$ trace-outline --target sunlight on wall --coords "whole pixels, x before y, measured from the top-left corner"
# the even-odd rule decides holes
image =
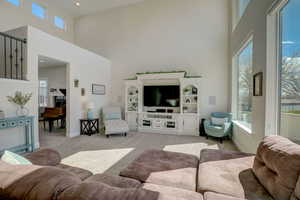
[[[185,153],[194,155],[198,157],[200,156],[200,151],[203,149],[219,149],[218,145],[217,144],[213,145],[209,145],[205,143],[189,143],[191,144],[186,144],[172,145],[168,145],[162,150],[174,152]]]
[[[81,151],[63,159],[61,163],[68,165],[85,169],[90,171],[95,174],[98,173],[103,173],[110,168],[128,154],[135,149],[133,148],[128,148],[124,149],[117,149],[107,150],[85,151]]]

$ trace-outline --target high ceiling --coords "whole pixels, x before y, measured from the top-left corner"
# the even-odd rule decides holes
[[[140,2],[145,0],[51,0],[52,4],[53,3],[58,7],[60,7],[64,9],[69,13],[76,17],[79,17],[85,15],[96,13],[97,11],[101,11],[113,8],[127,5]],[[76,2],[80,2],[80,6],[76,6],[75,4]]]

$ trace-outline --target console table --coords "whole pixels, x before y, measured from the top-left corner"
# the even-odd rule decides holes
[[[9,150],[15,152],[27,152],[34,151],[34,125],[33,127],[34,121],[34,117],[32,116],[25,116],[23,117],[17,117],[0,119],[0,130],[11,128],[22,127],[24,127],[25,131],[25,144],[10,148]],[[0,151],[0,155],[4,150],[6,149],[1,149]],[[1,131],[0,133],[1,135]]]

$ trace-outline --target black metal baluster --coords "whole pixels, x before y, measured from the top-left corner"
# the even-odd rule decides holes
[[[18,79],[18,40],[16,40],[16,47],[15,51],[16,57],[16,65],[15,63],[16,67],[16,79]]]
[[[5,77],[3,78],[7,78],[7,60],[6,49],[7,51],[6,44],[6,36],[4,36],[4,69]]]
[[[21,80],[23,80],[23,42],[21,42],[21,56],[20,60],[21,64]]]
[[[11,72],[10,76],[12,80],[13,78],[13,62],[12,47],[12,38],[10,38],[10,63],[11,67],[10,65],[11,69],[10,74]]]

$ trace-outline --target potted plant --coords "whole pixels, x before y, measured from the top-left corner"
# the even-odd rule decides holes
[[[17,116],[27,116],[29,113],[29,111],[25,106],[30,100],[32,96],[32,93],[24,94],[23,96],[22,92],[18,91],[16,91],[14,96],[7,96],[9,102],[18,105],[19,107],[17,111]]]

